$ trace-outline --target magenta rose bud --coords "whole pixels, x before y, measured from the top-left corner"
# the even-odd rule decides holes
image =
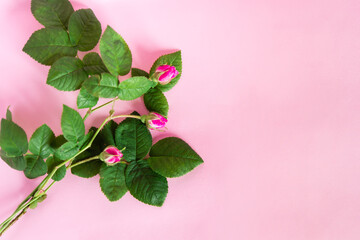
[[[152,112],[148,114],[146,118],[146,123],[149,129],[154,130],[158,130],[164,128],[168,120],[163,116],[157,113],[153,112]]]
[[[100,159],[106,163],[108,165],[113,165],[121,161],[122,156],[123,158],[123,154],[120,150],[113,146],[109,146],[99,155]]]
[[[163,85],[167,84],[179,74],[179,73],[174,66],[166,65],[162,65],[156,68],[155,74],[156,78],[161,85]]]

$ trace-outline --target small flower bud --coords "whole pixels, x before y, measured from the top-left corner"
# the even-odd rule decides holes
[[[153,112],[150,112],[146,117],[146,123],[149,129],[154,130],[156,130],[164,128],[168,120],[163,116],[157,113]]]
[[[104,161],[107,165],[113,165],[121,161],[121,159],[123,156],[122,152],[115,147],[113,146],[108,146],[99,156],[100,160]]]
[[[179,73],[174,66],[166,65],[160,65],[162,66],[158,66],[156,70],[154,75],[156,80],[162,85],[168,84],[171,80],[175,78]]]

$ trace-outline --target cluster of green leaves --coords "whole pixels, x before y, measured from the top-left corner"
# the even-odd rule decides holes
[[[88,158],[98,156],[108,145],[115,146],[119,149],[125,149],[123,153],[128,165],[121,163],[111,166],[107,165],[99,160],[90,161],[71,168],[73,174],[85,178],[89,178],[100,174],[100,186],[103,192],[110,201],[117,201],[128,191],[137,199],[147,204],[160,206],[164,203],[168,190],[167,178],[178,177],[187,173],[203,162],[199,155],[186,143],[181,139],[173,137],[163,139],[153,145],[151,133],[141,119],[127,118],[119,124],[113,121],[108,122],[99,133],[91,147],[75,158],[73,164]],[[61,127],[64,134],[55,138],[53,131],[45,124],[38,128],[33,134],[28,142],[25,131],[12,120],[11,112],[8,110],[6,119],[2,119],[0,136],[1,158],[12,168],[23,171],[28,178],[36,178],[50,172],[64,161],[72,158],[87,145],[97,128],[93,127],[85,135],[85,126],[80,114],[75,110],[64,105],[61,121]],[[57,169],[52,179],[59,181],[66,175],[66,167],[64,165]],[[139,115],[135,111],[132,115]]]
[[[51,129],[45,124],[36,129],[29,141],[24,130],[12,120],[12,115],[9,108],[5,119],[1,119],[0,146],[0,156],[10,167],[24,172],[26,177],[34,178],[51,173],[52,179],[59,181],[66,175],[66,163],[78,165],[71,167],[72,174],[86,178],[100,175],[100,186],[102,191],[110,201],[117,201],[128,191],[137,199],[147,204],[160,206],[164,203],[168,190],[167,178],[179,177],[189,172],[204,161],[184,140],[173,137],[163,139],[154,144],[149,130],[141,120],[132,118],[125,119],[119,124],[110,120],[101,130],[93,127],[86,133],[83,119],[77,111],[64,105],[61,120],[61,127],[63,134],[56,137]],[[156,112],[168,117],[169,105],[164,93],[173,88],[181,77],[182,67],[181,52],[179,51],[159,57],[154,63],[149,72],[132,67],[132,54],[126,42],[115,30],[108,26],[103,34],[100,23],[91,9],[82,9],[75,11],[68,0],[31,0],[31,10],[34,17],[45,27],[33,33],[24,47],[23,51],[42,64],[51,66],[47,78],[47,84],[61,91],[71,91],[80,90],[77,100],[77,108],[91,108],[97,105],[99,98],[115,98],[128,101],[143,96],[146,108],[151,112]],[[123,157],[127,162],[109,166],[98,159],[77,164],[81,161],[98,156],[108,146],[115,146],[119,149],[125,149]],[[169,84],[161,85],[152,79],[156,70],[161,65],[174,65],[179,73]],[[100,55],[95,52],[89,52],[81,60],[78,56],[78,51],[91,51],[99,43]],[[131,77],[120,82],[118,78],[131,72]],[[139,115],[135,111],[132,115]]]
[[[20,126],[13,122],[11,113],[8,108],[6,118],[1,120],[0,144],[1,150],[1,158],[11,167],[17,170],[24,171],[25,176],[31,179],[39,177],[51,172],[65,160],[70,159],[77,154],[90,138],[91,132],[85,135],[85,128],[84,123],[79,113],[75,110],[64,105],[61,121],[61,127],[64,134],[56,137],[50,127],[45,124],[36,129],[29,141],[25,132]],[[65,164],[57,169],[52,178],[57,181],[61,180],[65,176],[66,170]]]
[[[173,137],[163,139],[153,145],[151,133],[143,122],[137,119],[131,118],[127,118],[118,124],[111,120],[101,131],[98,137],[91,148],[82,155],[77,158],[74,163],[90,157],[98,155],[105,147],[110,145],[115,146],[119,149],[125,148],[124,152],[124,158],[129,164],[119,163],[113,166],[109,166],[98,160],[85,163],[72,168],[72,173],[78,176],[87,178],[100,174],[100,186],[102,191],[110,201],[117,201],[128,191],[137,199],[147,204],[158,206],[162,206],[167,195],[168,191],[168,184],[166,178],[179,177],[189,172],[203,162],[199,155],[187,144],[183,140]],[[132,115],[139,115],[135,111]]]
[[[47,79],[47,84],[61,91],[71,91],[80,90],[77,100],[77,108],[90,108],[95,106],[100,98],[113,98],[117,97],[122,100],[133,100],[144,95],[145,103],[149,110],[156,111],[166,116],[168,112],[168,104],[162,92],[170,90],[180,78],[180,74],[166,86],[160,85],[150,79],[158,66],[165,64],[174,65],[181,74],[182,68],[180,51],[160,57],[154,64],[149,73],[132,67],[132,54],[126,42],[115,30],[108,26],[101,37],[102,30],[100,23],[91,9],[82,9],[75,11],[68,0],[31,0],[31,10],[35,18],[45,27],[33,33],[22,50],[40,63],[51,66]],[[78,51],[92,51],[99,42],[100,55],[95,52],[89,52],[81,60],[78,56]],[[131,71],[131,77],[119,83],[118,76],[125,76]]]

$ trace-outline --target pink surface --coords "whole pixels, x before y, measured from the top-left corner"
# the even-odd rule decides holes
[[[108,202],[99,189],[97,177],[88,180],[69,175],[51,190],[48,199],[35,210],[28,213],[4,235],[4,239],[13,240],[26,239],[37,240],[60,239],[83,240],[113,239],[202,240],[224,239],[265,240],[360,240],[360,23],[360,4],[358,0],[273,0],[224,0],[220,1],[190,0],[167,1],[163,0],[82,0],[75,3],[76,8],[91,7],[104,26],[108,24],[122,34],[133,52],[135,67],[149,69],[153,61],[161,54],[179,49],[183,51],[183,76],[176,88],[166,94],[171,107],[167,135],[174,135],[187,140],[205,160],[205,164],[184,177],[169,180],[170,191],[163,207],[157,208],[140,203],[127,193],[123,199],[114,203]],[[0,57],[1,69],[0,92],[0,117],[4,117],[7,105],[11,105],[15,121],[25,128],[29,136],[41,124],[46,123],[59,134],[62,103],[76,107],[76,93],[62,93],[45,84],[48,68],[37,63],[21,51],[30,34],[41,27],[30,13],[30,0],[0,0]],[[35,187],[39,180],[28,180],[22,173],[11,169],[0,161],[0,220],[5,219],[22,199]],[[134,109],[146,113],[141,101],[117,104],[118,113],[128,113]],[[105,115],[106,111],[90,117],[86,125],[98,124]]]

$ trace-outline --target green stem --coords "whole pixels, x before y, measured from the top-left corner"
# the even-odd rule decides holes
[[[114,102],[120,99],[117,97],[115,98],[114,99],[99,106],[91,110],[93,111],[90,112],[93,112],[101,108]]]
[[[3,224],[0,225],[0,236],[16,221],[20,218],[19,217],[23,215],[30,206],[30,205],[38,200],[43,194],[41,194],[35,197],[25,205],[16,210],[9,218],[5,220]]]
[[[53,181],[44,191],[46,194],[48,191],[53,185],[56,181],[54,179]]]
[[[37,189],[37,193],[36,191],[35,196],[39,191],[43,189],[44,185],[45,187],[46,185],[50,180],[59,168],[61,167],[70,161],[83,152],[83,150],[82,150],[79,152],[73,157],[67,160],[66,160],[60,164],[55,167],[46,177],[39,185]]]
[[[75,163],[68,166],[67,169],[70,169],[74,167],[93,160],[99,159],[99,156],[95,156],[90,158],[89,158]]]
[[[120,99],[117,97],[115,98],[114,99],[99,106],[93,109],[91,108],[90,107],[83,119],[85,121],[90,114],[95,111],[99,109],[112,103],[114,103],[118,100]]]
[[[26,213],[26,209],[24,209],[21,213],[16,216],[9,224],[5,226],[3,230],[1,230],[0,235],[1,237],[3,233],[9,228],[22,216]]]
[[[37,193],[38,187],[36,187],[27,197],[24,201],[20,203],[17,209],[19,208],[24,204],[29,201],[29,198],[30,200],[32,196],[35,195],[36,191]]]
[[[11,226],[23,215],[24,215],[31,204],[35,202],[43,195],[47,193],[49,189],[53,186],[56,181],[51,182],[47,188],[42,192],[40,192],[48,183],[54,175],[57,170],[61,167],[72,161],[74,159],[89,148],[90,148],[95,139],[105,125],[110,121],[114,119],[121,118],[133,118],[140,119],[140,116],[132,115],[119,115],[115,116],[108,116],[97,130],[88,144],[84,147],[76,154],[71,158],[64,161],[55,167],[31,193],[27,196],[23,202],[21,202],[12,215],[5,220],[0,226],[0,236]],[[67,168],[68,169],[79,165],[99,158],[100,157],[96,156],[88,159],[83,160],[74,164],[69,164]],[[115,99],[112,101],[116,101]]]
[[[91,108],[88,109],[90,110],[88,110],[83,118],[83,121],[85,121],[90,114],[91,112]]]
[[[110,121],[111,120],[119,118],[124,118],[122,117],[126,118],[130,118],[141,119],[141,116],[133,115],[117,115],[119,116],[114,116],[110,117]]]

